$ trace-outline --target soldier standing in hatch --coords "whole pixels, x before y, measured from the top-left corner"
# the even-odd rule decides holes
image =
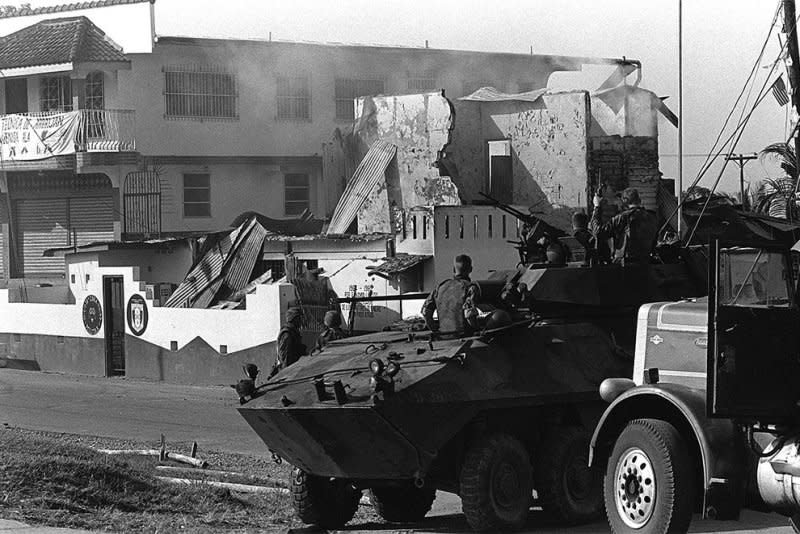
[[[302,356],[306,354],[306,347],[303,343],[299,329],[302,322],[302,310],[296,307],[292,307],[287,310],[285,318],[285,324],[279,332],[277,340],[277,354],[276,359],[269,377],[269,379],[283,369],[294,363]]]
[[[426,298],[422,308],[422,314],[429,329],[433,331],[437,330],[433,322],[433,313],[437,310],[439,320],[438,331],[448,334],[462,333],[474,327],[467,319],[476,316],[474,308],[478,288],[471,281],[469,276],[472,270],[472,262],[470,257],[464,254],[456,256],[454,263],[454,277],[444,281]]]
[[[341,327],[341,314],[336,310],[330,310],[326,312],[323,322],[326,328],[319,336],[315,347],[315,351],[320,352],[329,342],[345,338],[347,336]]]
[[[648,263],[658,234],[658,225],[655,214],[642,207],[638,191],[634,188],[626,188],[621,195],[623,210],[606,222],[602,222],[602,194],[599,190],[593,200],[594,208],[590,225],[596,244],[613,237],[614,244],[613,262],[618,264],[643,263]]]

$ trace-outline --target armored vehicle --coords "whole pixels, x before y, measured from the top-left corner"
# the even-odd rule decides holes
[[[333,342],[319,354],[302,358],[256,389],[242,391],[241,414],[274,454],[295,466],[292,483],[295,508],[302,521],[336,529],[351,519],[365,489],[380,515],[389,522],[420,521],[430,509],[436,489],[459,494],[468,523],[477,532],[519,528],[524,524],[535,495],[537,504],[565,523],[584,522],[602,513],[602,471],[588,468],[589,437],[605,406],[597,391],[604,378],[631,375],[637,308],[657,296],[673,299],[695,294],[684,264],[631,266],[527,265],[479,283],[485,322],[473,335],[422,332],[384,331]]]
[[[771,242],[747,242],[715,239],[710,247],[709,296],[703,299],[652,303],[640,307],[633,374],[604,380],[599,393],[609,404],[593,434],[590,453],[593,468],[606,471],[604,487],[606,513],[614,533],[640,533],[687,532],[693,512],[715,519],[735,519],[744,507],[763,511],[774,510],[791,517],[798,531],[800,512],[800,361],[797,356],[800,346],[796,259],[786,246]]]

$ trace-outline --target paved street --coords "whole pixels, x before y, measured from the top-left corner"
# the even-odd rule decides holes
[[[0,369],[0,423],[29,429],[103,436],[123,439],[156,440],[162,432],[171,441],[197,441],[201,448],[211,448],[250,454],[266,454],[265,447],[235,411],[236,399],[231,388],[181,386],[116,378],[96,378]],[[793,532],[781,516],[752,513],[745,513],[741,522],[696,521],[691,531],[696,533],[719,532],[789,534]],[[449,494],[440,494],[434,506],[433,517],[422,532],[451,533],[467,532],[458,499]],[[534,513],[530,523],[530,531],[542,534],[561,532],[583,534],[608,531],[607,525],[603,522],[566,530],[552,527]],[[353,530],[386,533],[399,531],[379,525],[357,525]]]

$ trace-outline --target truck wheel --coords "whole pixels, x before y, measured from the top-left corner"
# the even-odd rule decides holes
[[[470,447],[465,457],[460,476],[460,492],[463,512],[471,528],[477,532],[518,529],[525,525],[532,499],[532,469],[529,455],[520,441],[506,434],[495,434],[484,437]]]
[[[601,516],[603,508],[603,483],[602,470],[588,467],[588,454],[590,439],[588,432],[580,427],[556,427],[546,435],[537,451],[534,473],[536,481],[535,485],[542,509],[562,522],[570,524],[585,523]]]
[[[653,419],[640,419],[629,422],[617,440],[607,466],[604,487],[606,513],[613,533],[657,534],[687,532],[693,509],[693,481],[690,459],[686,444],[674,426],[665,421]]]
[[[341,527],[354,517],[362,494],[345,480],[333,479],[311,475],[306,473],[299,468],[295,468],[292,473],[292,493],[293,505],[296,515],[303,523],[316,525],[328,529],[336,529]]]
[[[435,489],[431,488],[399,487],[386,487],[384,488],[374,488],[370,490],[370,500],[379,515],[387,522],[420,522],[430,510],[435,497]]]

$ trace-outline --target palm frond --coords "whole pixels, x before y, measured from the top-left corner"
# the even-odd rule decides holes
[[[760,159],[771,159],[777,162],[786,175],[793,178],[797,178],[797,158],[793,147],[788,143],[772,143],[760,151]]]

